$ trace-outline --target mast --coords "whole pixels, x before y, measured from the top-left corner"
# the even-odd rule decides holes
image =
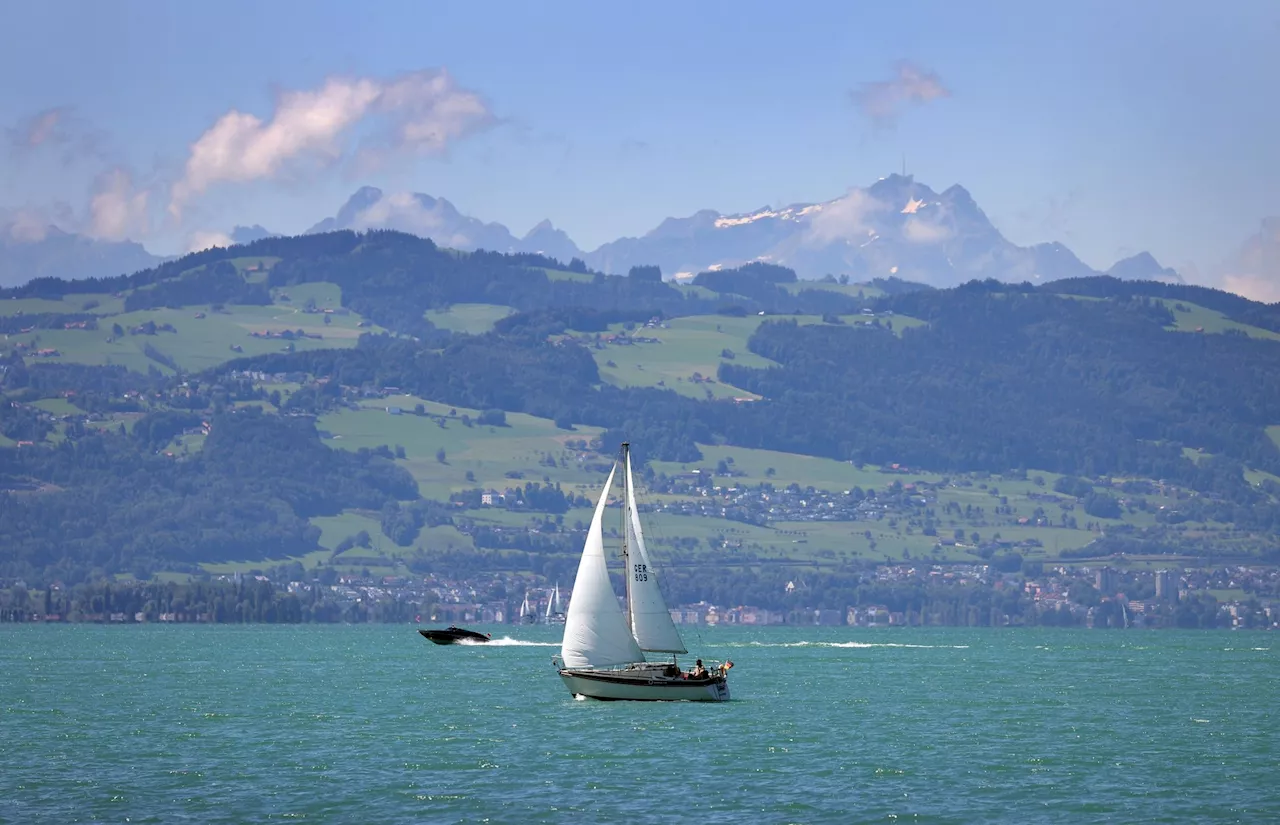
[[[632,575],[631,566],[629,560],[628,543],[627,539],[630,520],[629,502],[630,498],[629,453],[629,442],[621,442],[621,456],[624,472],[624,489],[621,532],[622,541],[621,546],[621,555],[624,571],[625,593],[627,605],[627,626],[634,636],[634,625],[633,602],[631,589]]]

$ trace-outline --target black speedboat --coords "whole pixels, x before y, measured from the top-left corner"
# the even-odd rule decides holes
[[[442,630],[430,630],[418,629],[421,635],[435,644],[444,645],[459,643],[482,643],[490,641],[492,635],[451,626]]]

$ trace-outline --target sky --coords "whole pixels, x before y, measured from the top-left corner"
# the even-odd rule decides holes
[[[329,216],[362,184],[447,198],[466,214],[505,224],[518,235],[547,218],[587,250],[619,237],[643,235],[664,219],[710,208],[725,213],[832,199],[903,167],[937,191],[961,183],[1009,239],[1022,245],[1059,239],[1097,269],[1144,249],[1194,282],[1241,285],[1241,249],[1276,263],[1259,228],[1280,210],[1280,113],[1274,92],[1280,77],[1280,3],[1268,0],[1034,3],[1002,2],[823,3],[649,3],[297,2],[0,2],[0,212],[16,235],[48,223],[101,238],[138,240],[158,254],[178,253],[244,224],[294,234]],[[1280,266],[1274,282],[1246,284],[1258,296],[1280,301]]]

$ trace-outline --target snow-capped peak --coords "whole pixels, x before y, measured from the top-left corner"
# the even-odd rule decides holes
[[[749,224],[762,219],[773,218],[790,221],[797,221],[801,218],[822,210],[824,204],[813,204],[802,206],[792,206],[781,210],[765,209],[752,213],[744,215],[729,216],[717,218],[714,223],[716,228],[724,228]]]

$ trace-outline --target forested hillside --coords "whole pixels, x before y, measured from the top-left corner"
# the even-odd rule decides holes
[[[470,569],[477,558],[545,572],[568,570],[580,538],[578,511],[618,443],[627,439],[672,513],[671,553],[703,558],[735,551],[739,563],[818,563],[820,551],[865,558],[924,551],[977,559],[1011,543],[1048,558],[1127,548],[1159,553],[1220,552],[1270,557],[1280,545],[1280,309],[1200,287],[1091,278],[1020,287],[986,280],[940,291],[894,280],[801,282],[786,268],[760,264],[700,274],[686,285],[664,280],[654,266],[617,278],[539,256],[457,252],[396,232],[333,233],[209,250],[124,277],[71,282],[42,278],[0,297],[0,574],[85,580],[110,574],[195,573],[218,565],[299,559],[332,564],[353,553],[388,564],[394,547]],[[787,484],[843,496],[845,530],[806,547],[770,526],[780,517],[724,504],[709,510],[696,503],[728,488],[769,492],[780,469],[804,456],[834,470],[828,483],[797,472]],[[1017,501],[963,510],[959,481],[999,477],[1018,485]],[[872,499],[904,508],[880,534],[858,524]],[[506,489],[516,518],[495,519],[480,501]],[[927,492],[916,505],[902,491],[903,473]],[[681,481],[700,465],[725,484]],[[1068,509],[1089,504],[1087,525]]]

